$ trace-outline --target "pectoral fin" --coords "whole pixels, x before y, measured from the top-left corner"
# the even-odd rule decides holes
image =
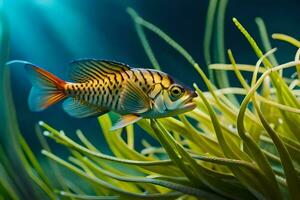
[[[112,131],[117,129],[122,128],[126,126],[134,123],[138,121],[143,118],[140,116],[135,115],[131,114],[129,114],[127,115],[121,116],[119,120],[112,126],[110,130]]]
[[[125,110],[131,113],[135,113],[139,114],[143,113],[147,111],[151,108],[151,100],[143,90],[137,85],[133,82],[129,80],[128,80],[125,85],[123,91],[122,90],[120,102],[122,106],[124,109]]]

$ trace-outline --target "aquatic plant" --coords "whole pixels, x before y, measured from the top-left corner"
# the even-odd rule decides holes
[[[196,70],[209,91],[203,92],[197,84],[193,84],[200,97],[196,99],[197,107],[194,111],[179,116],[154,120],[142,120],[136,125],[127,127],[123,130],[109,131],[111,124],[111,116],[107,114],[98,118],[101,131],[113,155],[106,155],[90,141],[85,136],[79,129],[76,133],[78,140],[70,138],[68,133],[59,131],[45,122],[38,122],[37,131],[43,147],[42,154],[51,160],[54,176],[49,176],[49,171],[41,165],[28,146],[18,128],[9,87],[8,66],[1,68],[1,78],[3,85],[0,91],[5,98],[1,103],[3,121],[1,125],[1,132],[9,137],[2,145],[8,141],[16,141],[9,146],[5,146],[6,152],[1,149],[0,182],[0,193],[3,198],[19,199],[23,197],[29,197],[56,199],[57,197],[75,199],[196,199],[298,199],[300,195],[298,188],[300,184],[300,134],[298,128],[300,121],[299,82],[300,72],[299,49],[296,53],[295,60],[279,65],[274,54],[277,49],[272,49],[264,23],[261,18],[256,19],[263,46],[263,50],[237,19],[233,18],[233,23],[247,40],[258,58],[257,64],[238,64],[231,50],[227,51],[230,64],[225,64],[224,38],[223,33],[219,33],[217,46],[219,56],[216,61],[211,59],[211,42],[217,6],[219,10],[216,23],[222,30],[226,1],[211,0],[207,20],[204,47],[206,63],[209,68],[210,80],[188,52],[162,30],[139,16],[133,9],[129,8],[128,12],[132,18],[139,37],[147,55],[155,68],[159,69],[160,65],[146,37],[145,30],[155,34],[183,56],[191,66],[191,70]],[[71,153],[67,160],[51,150],[42,134],[66,148]],[[290,36],[274,33],[273,38],[287,42],[300,49],[300,42]],[[147,134],[153,139],[138,141],[135,137],[135,129],[138,125],[144,131],[140,134]],[[231,70],[240,82],[241,87],[231,87],[227,75]],[[62,166],[75,174],[72,180],[64,176],[56,164]],[[285,69],[296,67],[296,75],[291,78],[282,76]],[[21,178],[14,176],[10,169],[21,170],[25,175]],[[144,147],[140,152],[135,147],[137,142],[141,142]],[[7,47],[2,43],[2,53]],[[1,61],[3,66],[6,59],[2,57]],[[89,186],[79,187],[82,182]],[[22,191],[24,184],[29,190]],[[156,140],[161,145],[153,145]],[[247,77],[244,72],[250,72]],[[246,78],[252,80],[247,83]],[[2,42],[7,40],[2,37]],[[74,179],[78,185],[73,183]]]

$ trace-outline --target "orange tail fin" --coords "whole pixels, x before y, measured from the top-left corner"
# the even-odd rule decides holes
[[[40,111],[45,109],[51,105],[65,98],[66,96],[64,88],[66,82],[62,80],[50,73],[40,68],[30,64],[26,64],[25,69],[33,86],[30,92],[29,99],[28,97],[28,102],[30,110],[35,111]]]

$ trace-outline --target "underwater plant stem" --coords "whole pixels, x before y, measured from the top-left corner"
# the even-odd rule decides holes
[[[292,105],[298,108],[300,108],[300,104],[294,95],[292,94],[287,85],[280,77],[278,74],[278,72],[274,73],[271,73],[270,76],[273,84],[277,89],[277,90],[282,92],[285,98],[285,99],[280,98],[278,99],[284,103],[287,103]],[[233,18],[233,21],[236,26],[245,37],[248,41],[254,51],[259,58],[263,56],[261,49],[260,49],[255,41],[248,32],[236,18]],[[264,59],[263,62],[266,68],[270,68],[273,66],[272,65],[268,59]]]
[[[211,189],[225,196],[232,196],[217,187],[216,180],[210,179],[207,177],[203,167],[196,162],[170,134],[157,120],[151,118],[151,127],[155,132],[161,144],[166,150],[168,154],[173,161],[184,173],[191,182],[197,187],[202,187],[206,185]],[[207,195],[207,198],[212,198],[207,194],[203,194],[203,198]],[[223,199],[223,197],[219,197],[218,199]],[[212,197],[215,198],[218,196],[213,195],[216,197]]]
[[[125,164],[138,165],[144,166],[159,165],[168,166],[171,162],[167,160],[155,161],[156,160],[150,161],[143,161],[124,159],[106,155],[101,153],[102,152],[95,152],[88,149],[80,145],[65,135],[52,128],[52,127],[47,124],[43,122],[38,123],[46,129],[52,133],[46,134],[47,136],[52,138],[58,142],[62,144],[80,152],[86,155],[95,157],[106,160]]]
[[[209,68],[213,70],[234,70],[234,69],[232,64],[211,64],[210,66],[209,64]],[[252,65],[242,64],[236,64],[236,68],[240,71],[253,72],[255,68],[256,67]],[[262,67],[259,68],[259,73],[262,73],[266,71],[266,69]]]
[[[216,47],[217,55],[217,62],[220,63],[226,63],[225,53],[224,34],[224,24],[226,7],[228,3],[228,0],[220,0],[219,3],[219,5],[217,13],[217,25],[216,23],[217,29],[216,33],[217,35],[216,39],[217,45],[217,49]],[[220,71],[216,72],[216,78],[218,82],[219,87],[229,87],[229,83],[227,73],[226,75],[226,71]]]
[[[39,193],[41,192],[40,188],[35,185],[36,181],[30,169],[23,165],[23,161],[25,161],[26,157],[22,151],[22,149],[17,139],[18,134],[21,134],[20,131],[16,114],[16,110],[14,105],[10,77],[10,71],[9,66],[5,63],[8,59],[9,55],[9,43],[10,43],[8,22],[4,13],[4,6],[2,3],[0,6],[0,47],[1,51],[0,56],[0,94],[1,98],[0,109],[0,135],[1,139],[0,142],[3,147],[5,152],[10,160],[7,164],[12,172],[19,172],[10,174],[11,177],[16,187],[16,195],[20,196],[26,199],[37,199],[40,195]],[[26,188],[23,186],[26,185]]]
[[[274,189],[268,185],[264,186],[260,184],[263,183],[270,184],[268,178],[264,176],[261,170],[253,170],[251,174],[249,176],[249,171],[247,172],[235,167],[231,167],[232,172],[237,174],[240,181],[255,195],[259,198],[263,196],[268,194],[270,190]],[[203,94],[201,90],[198,88],[196,84],[194,84],[194,86],[200,97],[203,101],[205,104],[207,109],[208,109],[214,129],[221,147],[222,147],[225,156],[230,157],[228,158],[240,159],[240,155],[237,155],[237,153],[233,151],[227,143],[224,137],[217,118],[215,113]],[[261,174],[261,177],[259,181],[254,177],[258,175],[257,174]],[[253,178],[252,173],[256,174]],[[259,194],[258,191],[262,192],[262,194]]]
[[[273,35],[272,33],[272,38],[278,40],[279,40],[289,43],[298,48],[300,48],[300,41],[288,35],[279,33],[274,33]]]
[[[296,96],[295,96],[289,88],[286,82],[279,76],[278,71],[279,70],[272,70],[269,76],[275,88],[276,88],[277,94],[276,96],[279,102],[283,104],[298,108],[299,110],[300,106],[300,103]],[[282,111],[281,112],[282,118],[288,125],[289,126],[285,126],[289,134],[293,134],[298,141],[300,141],[300,135],[296,134],[299,128],[300,121],[300,117],[298,115],[292,114],[287,114],[286,112]],[[233,18],[233,22],[234,22],[236,26],[245,37],[248,41],[254,51],[259,58],[263,56],[262,52],[255,41],[247,31],[239,22],[236,18]],[[272,65],[268,59],[264,59],[263,62],[265,67],[268,68],[272,68]],[[296,61],[295,63],[296,67],[298,64]]]
[[[239,70],[237,69],[235,60],[233,56],[232,52],[229,48],[228,53],[228,55],[231,62],[233,66],[234,70],[235,73],[238,79],[242,85],[245,89],[247,91],[251,90],[250,89],[250,87]],[[254,70],[252,82],[254,78],[255,79],[256,79],[257,73],[259,69],[259,67],[264,59],[269,56],[273,54],[277,49],[275,48],[270,50],[265,54],[257,61],[256,66]],[[256,139],[257,141],[259,137],[259,133],[255,131],[254,134],[251,135],[254,136],[255,141]],[[248,109],[247,110],[248,112]]]
[[[239,166],[253,170],[257,170],[258,168],[253,163],[242,160],[232,159],[226,158],[214,157],[210,157],[199,155],[192,155],[193,158],[204,161],[218,164],[223,165],[230,166],[230,165],[234,166],[239,165]]]
[[[108,189],[108,190],[113,191],[117,193],[125,199],[137,199],[141,198],[150,199],[161,199],[165,198],[167,199],[173,197],[173,198],[180,195],[181,194],[177,192],[165,194],[149,194],[133,193],[125,191],[110,184],[94,176],[91,176],[85,172],[76,167],[60,158],[49,152],[45,150],[42,150],[42,154],[72,171],[76,174],[86,179],[91,182]]]
[[[300,180],[296,171],[293,165],[292,159],[289,153],[284,144],[278,136],[276,132],[270,127],[268,123],[264,117],[262,112],[260,111],[259,107],[255,101],[253,101],[256,110],[263,125],[270,136],[275,145],[280,156],[281,162],[285,173],[287,185],[290,193],[291,198],[295,200],[300,196],[299,186],[300,184]]]
[[[300,60],[300,48],[299,48],[296,53],[295,57],[295,61]],[[300,79],[300,65],[296,65],[296,67],[298,78],[298,82]]]
[[[300,63],[300,61],[297,62],[291,62],[272,68],[268,69],[258,80],[255,85],[251,88],[247,95],[244,99],[241,105],[240,111],[238,117],[238,132],[242,139],[249,142],[250,143],[247,144],[252,146],[252,147],[248,149],[254,151],[252,150],[258,149],[253,153],[257,158],[259,154],[261,159],[257,160],[260,167],[264,168],[264,172],[266,170],[265,174],[269,174],[268,176],[273,179],[273,181],[275,184],[274,179],[275,179],[274,174],[265,157],[254,142],[255,141],[252,141],[250,137],[246,135],[244,124],[243,125],[244,119],[243,121],[245,111],[248,103],[257,89],[262,83],[265,77],[272,73],[272,72],[282,70],[282,69],[294,66],[299,63]]]
[[[143,26],[151,31],[155,33],[160,37],[165,40],[168,44],[178,51],[191,65],[194,65],[195,61],[189,53],[182,47],[165,33],[153,24],[145,20],[139,16],[138,15],[133,9],[129,8],[128,11],[134,18],[136,23],[137,23]]]
[[[144,183],[148,183],[162,186],[176,191],[195,196],[199,196],[200,197],[207,193],[207,192],[200,189],[195,188],[176,183],[163,180],[154,179],[150,178],[132,177],[130,177],[120,176],[112,173],[98,166],[85,157],[83,161],[91,168],[100,173],[104,175],[120,181],[133,182]]]
[[[291,198],[296,200],[300,195],[300,192],[298,188],[300,184],[300,180],[296,171],[293,165],[292,159],[287,149],[282,141],[276,132],[272,129],[260,110],[259,106],[256,101],[255,94],[256,93],[252,93],[251,95],[255,109],[267,133],[268,133],[272,140],[279,154],[280,159],[285,173],[287,183]],[[257,64],[257,67],[253,74],[253,77],[251,83],[251,87],[253,87],[256,81],[257,77],[258,66],[259,66],[262,61],[267,55],[267,54],[260,58],[260,59]],[[273,50],[271,50],[267,53],[271,54]],[[248,100],[250,101],[250,97]],[[246,99],[247,95],[245,98]]]
[[[43,191],[47,194],[49,198],[54,200],[56,198],[51,189],[52,187],[48,178],[34,155],[32,151],[25,140],[22,135],[18,135],[18,139],[23,150],[26,156],[27,156],[33,167],[31,167],[28,161],[22,159],[24,165],[27,169],[27,171],[29,175]],[[36,170],[37,174],[33,174]]]
[[[50,185],[47,185],[39,176],[41,172],[37,171],[39,172],[36,174],[35,173],[34,168],[31,167],[29,162],[24,155],[24,156],[21,157],[22,164],[23,164],[26,171],[29,176],[33,181],[38,186],[45,192],[50,199],[55,200],[56,198],[51,189],[50,190]],[[26,141],[21,141],[21,146],[23,149],[27,154],[27,155],[29,158],[29,160],[32,160],[33,155],[28,155],[28,154],[32,153],[30,149],[29,151],[31,152],[26,152],[26,147],[25,148],[23,147],[28,144],[24,144],[25,142]],[[34,166],[37,165],[35,162]]]
[[[206,66],[208,66],[212,63],[211,54],[211,45],[214,21],[214,18],[218,0],[210,0],[207,12],[205,27],[204,31],[204,39],[203,50]],[[214,72],[210,69],[208,69],[209,77],[209,79],[213,82],[211,83],[215,83],[214,76]]]
[[[243,77],[241,73],[238,69],[236,65],[236,62],[233,55],[231,50],[229,48],[228,51],[228,56],[230,60],[230,61],[232,64],[234,71],[236,75],[236,76],[240,82],[242,86],[243,86],[245,90],[249,90],[250,87],[249,86]]]
[[[94,196],[88,195],[76,194],[64,191],[61,191],[57,192],[57,193],[62,196],[71,198],[75,199],[90,200],[118,200],[121,198],[118,196]]]
[[[207,77],[197,63],[196,64],[195,62],[194,67],[197,71],[205,83],[209,91],[215,100],[218,105],[223,111],[227,116],[232,122],[233,124],[236,123],[236,119],[238,111],[239,110],[235,107],[231,106],[230,107],[221,102],[220,97],[219,97],[215,94],[215,90],[216,90],[214,86]],[[253,118],[247,114],[247,118],[253,122],[256,123],[256,119]]]
[[[134,149],[134,129],[133,125],[130,125],[126,127],[127,140],[127,144],[130,149]]]
[[[226,59],[225,52],[226,52],[224,39],[225,27],[224,29],[226,9],[228,2],[228,0],[220,0],[218,9],[217,13],[216,30],[216,48],[217,62],[220,63],[226,63]],[[227,71],[223,70],[225,71],[216,71],[216,78],[219,88],[225,88],[230,86],[230,83],[227,75]],[[239,103],[234,95],[229,94],[228,97],[233,104],[235,105],[239,105]]]
[[[186,127],[187,128],[183,131],[179,131],[182,132],[190,132],[184,136],[188,138],[191,137],[190,140],[192,140],[195,145],[199,148],[202,148],[204,151],[209,152],[213,155],[219,156],[223,156],[223,153],[222,153],[220,148],[216,148],[216,146],[213,146],[209,143],[211,143],[211,140],[206,139],[205,137],[201,137],[201,135],[197,129],[188,121],[184,115],[179,115],[179,119],[183,122]],[[198,142],[201,144],[200,146],[198,143]]]
[[[264,22],[262,18],[258,17],[255,20],[256,23],[258,27],[262,43],[266,52],[272,49],[272,47],[269,39],[267,30]],[[277,66],[278,64],[278,63],[275,56],[274,55],[270,55],[269,58],[273,66]],[[282,71],[279,72],[282,73]]]
[[[30,148],[22,135],[18,135],[18,139],[21,145],[23,150],[26,154],[26,155],[33,166],[33,167],[37,173],[45,183],[46,185],[50,187],[51,186],[50,182],[48,178],[43,171],[43,170],[40,165],[37,159]]]
[[[160,70],[161,70],[161,68],[155,56],[144,32],[144,31],[139,22],[140,19],[138,15],[133,9],[129,7],[127,10],[128,14],[132,17],[133,21],[134,21],[135,29],[137,33],[143,47],[150,61],[155,69]]]
[[[3,161],[3,157],[1,157],[0,168],[0,192],[4,190],[12,200],[19,200],[20,198],[18,196],[16,189],[13,184],[13,183],[10,179],[10,178],[1,162]],[[1,155],[0,153],[1,156],[5,156],[3,155]],[[2,149],[1,152],[3,152]],[[1,145],[0,147],[1,149]]]
[[[53,171],[53,173],[55,177],[56,178],[58,183],[63,189],[64,190],[69,192],[69,189],[65,182],[64,178],[63,178],[62,174],[57,165],[57,163],[51,162],[49,162],[50,165]],[[35,131],[39,141],[43,149],[45,149],[49,152],[52,153],[50,147],[47,142],[44,135],[42,135],[41,127],[37,124],[35,126]],[[70,197],[71,199],[73,198],[71,197]]]

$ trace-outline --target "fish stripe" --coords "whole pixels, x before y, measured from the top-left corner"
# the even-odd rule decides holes
[[[120,94],[119,96],[118,91],[120,90],[116,89],[115,90],[114,97],[115,95],[114,101],[112,107],[115,111],[117,104]]]
[[[113,72],[114,73],[120,73],[120,70],[115,69],[117,68],[112,68],[112,66],[107,64],[101,63],[99,64],[104,67],[100,68],[104,70],[105,69],[106,69]],[[124,71],[123,67],[122,69],[121,67],[121,71]]]
[[[121,70],[125,71],[131,68],[130,66],[123,63],[121,63],[110,61],[104,61],[104,63],[108,63],[111,67],[115,67],[117,69],[123,69]]]
[[[112,94],[111,96],[108,92],[108,100],[106,105],[108,106],[106,107],[110,107],[110,105],[112,101]]]
[[[138,71],[142,77],[144,81],[145,86],[147,84],[147,80],[144,75],[144,73],[140,70],[138,70]]]
[[[129,76],[131,75],[127,73],[131,72],[133,71],[127,71],[129,70],[125,71],[124,72],[123,74],[125,75],[126,73],[127,78],[132,78]],[[126,79],[125,78],[125,80],[126,80]]]
[[[96,66],[92,63],[88,63],[87,65],[91,68],[94,69],[94,73],[98,75],[97,78],[103,79],[102,80],[106,78],[108,76],[106,74],[102,72],[100,68]]]
[[[160,79],[160,83],[161,82],[163,78],[161,74],[158,72],[156,72],[156,73]]]
[[[133,82],[138,82],[139,81],[138,76],[135,71],[131,71],[132,73],[132,75],[134,78]]]
[[[120,74],[118,71],[111,73],[106,70],[103,68],[98,68],[96,69],[103,71],[99,73],[103,74],[102,73],[102,72],[106,74],[109,74],[105,76],[111,81],[109,82],[113,83],[112,77],[113,77],[115,82],[118,82],[118,79],[117,74],[122,77],[121,79],[123,79],[123,78]],[[96,62],[95,64],[97,64]]]
[[[104,100],[103,105],[107,105],[108,101],[109,93],[108,94],[108,90],[109,89],[105,88],[104,93]]]
[[[71,77],[72,80],[79,80],[83,82],[85,82],[87,78],[86,77],[83,73],[82,71],[76,71],[75,73],[74,71]]]
[[[88,65],[92,68],[99,73],[100,73],[100,74],[104,79],[106,76],[105,72],[103,75],[101,72],[101,66],[98,66],[100,65],[96,62],[91,60],[91,61],[88,62]]]
[[[119,73],[119,70],[113,70],[109,68],[105,65],[103,64],[105,63],[99,63],[92,61],[91,63],[95,66],[96,66],[98,70],[100,70],[106,74],[112,74],[112,75],[116,73]]]
[[[107,105],[107,107],[111,107],[111,105],[114,97],[111,93],[111,95],[109,95],[109,101]]]
[[[140,81],[144,84],[143,85],[144,87],[147,83],[147,80],[144,75],[144,73],[143,73],[139,70],[137,71],[138,73]]]
[[[107,88],[108,94],[107,92],[108,99],[106,103],[106,105],[109,109],[110,107],[112,94],[111,96],[111,90],[109,86]]]
[[[99,64],[94,62],[90,62],[90,66],[96,71],[97,71],[100,76],[105,79],[106,78],[108,77],[108,73],[104,71],[103,71],[101,67],[99,67]]]
[[[113,84],[118,84],[119,82],[117,76],[119,73],[117,73],[114,75],[114,79],[115,83]]]
[[[76,64],[82,66],[80,69],[79,73],[83,76],[87,76],[85,75],[87,74],[95,79],[99,78],[98,77],[97,75],[96,77],[94,70],[90,69],[92,68],[87,68],[86,65],[84,65],[80,63]]]
[[[148,71],[150,74],[152,79],[152,83],[154,83],[154,75],[153,75],[151,70],[145,70]]]
[[[88,82],[87,87],[87,96],[88,100],[86,100],[90,103],[92,99],[92,88],[90,82]]]
[[[80,77],[84,78],[83,77],[87,78],[86,76],[88,73],[88,75],[93,77],[94,79],[95,77],[96,76],[92,73],[91,73],[90,69],[86,67],[87,66],[82,64],[82,63],[79,63],[75,64],[79,67],[76,69],[76,71],[80,76]]]
[[[97,88],[95,84],[96,83],[98,82],[94,81],[93,80],[92,88],[92,92],[93,90],[92,95],[92,101],[94,105],[96,104],[96,100],[97,100],[96,96],[97,92]]]
[[[116,101],[115,105],[115,109],[120,109],[120,99],[121,95],[118,95]]]
[[[103,98],[103,91],[102,88],[98,96],[98,101],[97,105],[102,106],[104,105],[102,104]]]
[[[121,84],[125,79],[123,75],[127,74],[125,72],[121,72],[123,73],[120,73],[121,81],[120,79]]]

